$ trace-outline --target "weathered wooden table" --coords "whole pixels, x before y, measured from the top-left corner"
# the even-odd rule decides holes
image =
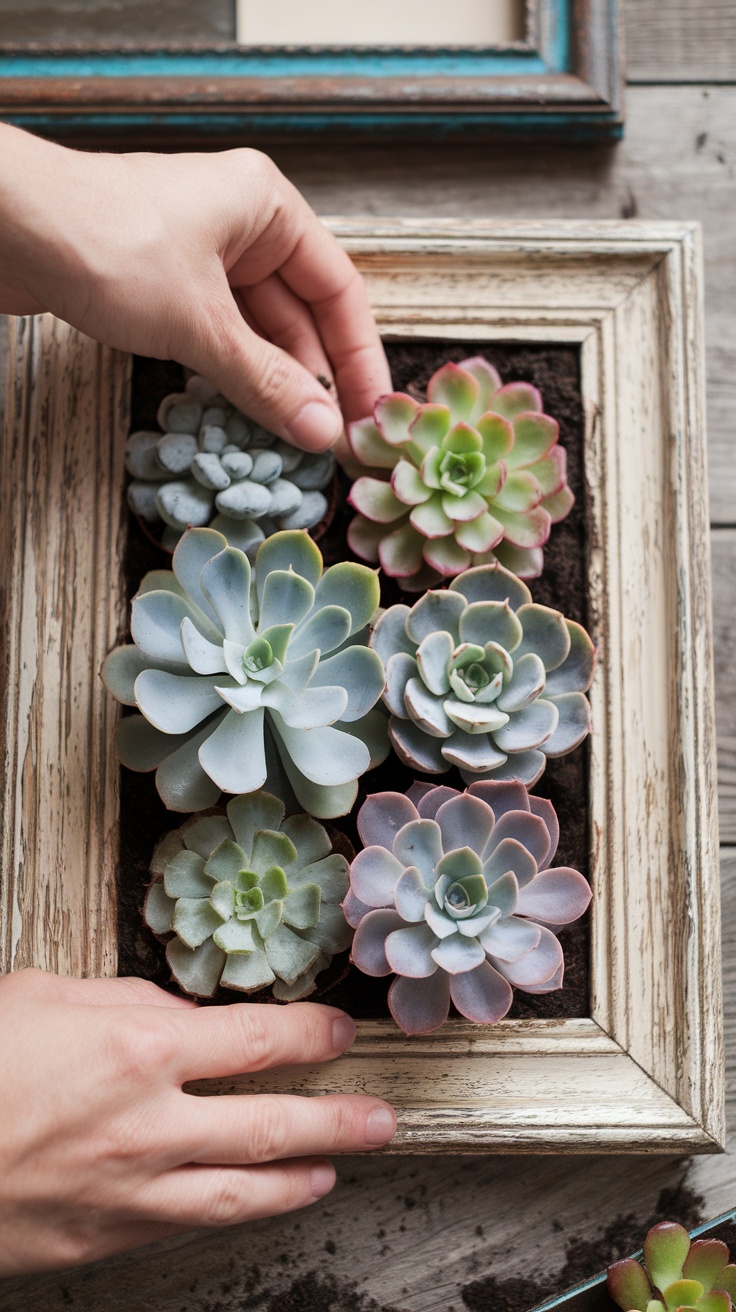
[[[7,1282],[0,1286],[0,1312],[54,1312],[71,1307],[91,1312],[403,1312],[518,1312],[637,1246],[650,1221],[668,1216],[690,1225],[736,1206],[736,1145],[722,1156],[696,1159],[639,1158],[343,1159],[335,1193],[306,1213],[235,1230],[190,1236],[72,1273]],[[722,855],[726,1036],[731,1134],[736,1128],[736,304],[736,0],[628,0],[628,122],[625,142],[604,148],[458,145],[313,147],[274,151],[277,162],[321,213],[489,217],[623,217],[700,219],[705,235],[712,527]],[[131,1],[89,0],[72,11],[66,0],[0,0],[0,27],[21,36],[73,29],[84,6],[85,31],[114,37],[142,15],[165,35],[227,36],[231,5],[225,0],[203,6],[194,0],[150,6]]]

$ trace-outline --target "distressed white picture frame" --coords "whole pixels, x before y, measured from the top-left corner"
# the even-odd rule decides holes
[[[422,223],[373,220],[331,223],[366,279],[379,326],[387,337],[578,345],[586,416],[585,465],[590,517],[589,574],[591,628],[602,655],[591,696],[594,720],[590,768],[592,904],[590,1016],[564,1020],[510,1020],[486,1029],[456,1020],[430,1036],[407,1039],[388,1019],[359,1023],[355,1046],[334,1064],[207,1082],[202,1094],[270,1088],[310,1093],[368,1089],[396,1104],[400,1126],[390,1152],[713,1152],[722,1149],[724,1133],[718,857],[705,443],[700,240],[697,225],[666,223]],[[6,583],[0,688],[2,845],[1,969],[32,965],[77,975],[115,973],[117,960],[118,769],[112,744],[117,711],[96,675],[103,658],[126,628],[122,565],[126,526],[123,455],[128,422],[130,361],[45,316],[16,322],[10,360],[2,462],[0,531]]]

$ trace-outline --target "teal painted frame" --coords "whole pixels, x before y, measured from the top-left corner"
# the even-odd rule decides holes
[[[532,1312],[608,1312],[609,1307],[613,1312],[614,1305],[610,1297],[604,1298],[607,1275],[604,1271],[581,1285],[537,1306]],[[736,1224],[736,1211],[729,1211],[708,1222],[702,1224],[690,1232],[691,1240],[709,1236],[713,1230],[727,1223]],[[638,1250],[631,1255],[638,1260],[642,1259],[644,1251]]]
[[[0,118],[56,137],[115,135],[124,138],[249,140],[338,131],[364,134],[505,135],[531,131],[583,139],[622,135],[622,78],[618,0],[527,0],[526,39],[505,46],[434,49],[243,48],[233,44],[207,48],[46,47],[0,44]]]

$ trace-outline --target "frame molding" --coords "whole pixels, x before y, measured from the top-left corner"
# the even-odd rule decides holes
[[[367,135],[420,133],[501,135],[533,130],[578,139],[621,136],[623,117],[622,36],[618,0],[527,0],[527,37],[522,41],[499,47],[397,48],[248,48],[232,43],[211,47],[0,44],[0,117],[36,131],[66,138],[118,138],[124,143],[158,140],[189,143],[206,138],[216,142],[281,139],[285,135],[347,130]]]
[[[724,1131],[718,867],[699,228],[670,223],[480,223],[331,221],[365,278],[384,335],[578,344],[580,350],[590,511],[591,629],[603,652],[592,696],[595,731],[590,755],[593,876],[591,1018],[559,1021],[505,1021],[488,1031],[457,1020],[427,1038],[406,1039],[389,1021],[362,1022],[352,1051],[330,1066],[271,1072],[193,1086],[202,1093],[286,1088],[305,1093],[370,1089],[398,1106],[399,1128],[392,1152],[708,1152],[722,1149]],[[117,774],[113,753],[114,710],[94,672],[122,626],[123,461],[130,362],[44,316],[17,322],[10,364],[0,524],[9,575],[3,643],[3,872],[0,935],[5,970],[32,964],[74,974],[115,973],[114,872],[117,859]]]

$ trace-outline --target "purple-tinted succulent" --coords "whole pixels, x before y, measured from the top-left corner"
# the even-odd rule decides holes
[[[463,1016],[477,1023],[493,1024],[505,1016],[512,1002],[512,986],[536,995],[561,988],[565,963],[556,932],[585,913],[592,893],[582,874],[568,867],[551,867],[559,839],[559,824],[550,801],[531,796],[521,783],[482,782],[461,793],[449,787],[415,783],[407,794],[388,792],[369,796],[358,815],[358,828],[364,847],[352,863],[350,891],[343,905],[347,922],[356,929],[351,960],[365,974],[378,977],[396,973],[389,992],[389,1007],[398,1026],[408,1034],[428,1033],[444,1024],[451,1001]]]
[[[633,1258],[622,1260],[608,1267],[608,1293],[623,1312],[732,1312],[736,1298],[736,1265],[729,1263],[729,1251],[725,1243],[715,1238],[691,1241],[687,1231],[678,1223],[664,1222],[650,1228],[644,1243],[646,1270]]]
[[[575,499],[567,484],[565,449],[558,444],[559,424],[543,412],[539,390],[526,383],[503,384],[496,370],[481,356],[456,364],[446,364],[428,381],[428,403],[421,404],[403,392],[380,397],[372,416],[350,426],[349,439],[355,457],[372,472],[356,480],[349,497],[358,514],[349,529],[349,544],[355,553],[400,580],[404,590],[421,591],[444,577],[453,577],[470,566],[498,560],[522,578],[538,577],[543,565],[543,549],[552,525],[567,516]]]

